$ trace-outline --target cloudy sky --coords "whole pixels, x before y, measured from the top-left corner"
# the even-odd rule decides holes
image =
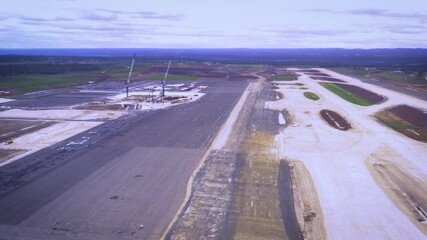
[[[299,0],[144,0],[5,0],[0,7],[0,48],[161,48],[324,48],[328,47],[339,48],[396,48],[400,47],[427,48],[427,0]]]

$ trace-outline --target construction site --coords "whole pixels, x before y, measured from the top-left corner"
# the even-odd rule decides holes
[[[107,80],[0,97],[0,239],[9,239],[232,239],[427,239],[427,101],[416,94],[410,94],[323,68],[268,65],[242,65],[222,63],[177,63],[170,60],[151,64],[146,72],[139,69],[134,56],[124,78]]]

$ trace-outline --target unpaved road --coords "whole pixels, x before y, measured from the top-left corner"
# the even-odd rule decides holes
[[[10,189],[0,196],[0,237],[8,239],[82,239],[158,239],[172,219],[184,199],[187,182],[213,138],[247,85],[246,81],[211,80],[208,84],[207,94],[198,101],[165,110],[160,110],[146,117],[122,134],[97,144],[86,151],[68,156],[62,164],[37,176],[37,170],[28,174],[33,177],[26,181],[26,176],[16,176],[26,183],[15,189]],[[16,167],[19,161],[2,168]]]

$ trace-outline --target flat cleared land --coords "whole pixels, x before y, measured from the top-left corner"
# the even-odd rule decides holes
[[[311,72],[307,74],[311,76],[309,77],[331,77],[329,76],[331,75],[320,72]]]
[[[419,109],[425,109],[426,102],[416,98],[370,84],[324,69],[313,69],[345,81],[353,85],[370,91],[388,99],[374,105],[363,107],[351,104],[339,96],[311,80],[309,75],[302,75],[298,81],[304,83],[309,90],[321,94],[322,98],[318,101],[307,104],[307,100],[300,91],[289,85],[280,85],[275,91],[284,93],[284,98],[276,101],[267,102],[266,107],[279,111],[285,108],[292,117],[292,124],[275,135],[279,158],[288,160],[296,166],[302,166],[308,171],[298,171],[294,173],[295,184],[294,189],[296,214],[305,238],[306,239],[425,239],[425,195],[423,190],[427,177],[427,163],[425,159],[427,148],[425,144],[405,137],[377,121],[372,117],[376,112],[404,104]],[[334,111],[350,122],[352,128],[345,131],[338,131],[334,128],[326,126],[319,113],[323,109]],[[312,179],[315,190],[303,184],[305,179]],[[316,206],[316,201],[308,202],[307,199],[319,199],[320,212]],[[310,226],[317,230],[317,234],[311,235]],[[321,234],[324,226],[325,235]],[[298,69],[290,69],[299,73]]]
[[[7,140],[12,139],[12,140],[20,136],[34,132],[39,130],[53,125],[57,123],[53,121],[36,121],[17,119],[0,119],[0,123],[1,127],[0,132],[0,142],[3,142]]]
[[[301,72],[305,74],[309,75],[324,74],[321,71],[313,69],[295,69],[299,72]]]
[[[8,160],[9,159],[18,155],[25,152],[25,150],[19,149],[0,149],[0,163],[1,163]]]
[[[312,76],[309,78],[316,80],[326,81],[333,82],[337,82],[344,83],[346,82],[340,79],[329,77],[324,77]]]
[[[246,86],[247,82],[225,81],[211,81],[206,95],[198,101],[166,110],[161,110],[149,115],[126,132],[94,146],[89,150],[82,153],[68,156],[63,163],[40,176],[37,168],[23,176],[15,170],[28,161],[32,161],[30,156],[2,167],[2,174],[15,172],[16,178],[26,183],[15,189],[11,185],[0,197],[0,231],[5,239],[14,236],[37,238],[42,237],[48,239],[63,238],[71,234],[78,239],[158,239],[172,219],[182,202],[186,192],[187,181],[209,145],[213,137],[226,118]]]
[[[416,226],[427,236],[427,225],[425,224],[427,221],[427,194],[425,190],[427,187],[426,183],[419,180],[410,175],[401,167],[388,159],[384,159],[383,156],[377,154],[366,160],[366,165],[373,176],[376,182],[393,202],[413,223]]]
[[[235,220],[234,239],[283,239],[287,236],[297,237],[301,234],[297,226],[287,225],[290,229],[286,229],[282,219],[283,216],[281,207],[287,212],[293,209],[288,207],[293,206],[293,201],[284,206],[280,205],[287,203],[282,201],[279,195],[292,193],[290,190],[282,189],[279,191],[278,187],[283,185],[285,180],[289,179],[289,171],[286,173],[286,168],[279,168],[279,161],[275,161],[270,149],[274,142],[274,138],[273,134],[266,132],[256,132],[249,136],[245,142],[244,153],[244,157],[245,161],[241,176],[238,181],[238,188],[236,192],[236,199],[233,205],[235,213]],[[287,218],[283,218],[292,222],[292,219]],[[292,217],[292,211],[288,214]],[[278,180],[282,182],[278,185]],[[287,176],[280,177],[282,174]]]
[[[111,95],[111,93],[101,92],[82,92],[75,90],[60,90],[57,89],[53,90],[48,90],[41,92],[26,95],[22,96],[19,96],[20,100],[6,103],[1,105],[8,106],[13,108],[38,109],[44,109],[64,107],[68,107],[85,103],[102,99],[106,97]]]

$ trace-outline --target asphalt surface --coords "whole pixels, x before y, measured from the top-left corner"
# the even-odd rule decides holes
[[[12,191],[6,191],[0,198],[0,238],[36,239],[158,239],[172,219],[182,202],[186,193],[186,186],[189,178],[209,146],[215,135],[240,97],[247,84],[245,81],[213,80],[207,83],[206,95],[197,101],[150,114],[121,134],[93,146],[89,150],[68,156],[63,163],[45,172],[41,167],[39,176],[36,172],[26,173],[37,176]]]

